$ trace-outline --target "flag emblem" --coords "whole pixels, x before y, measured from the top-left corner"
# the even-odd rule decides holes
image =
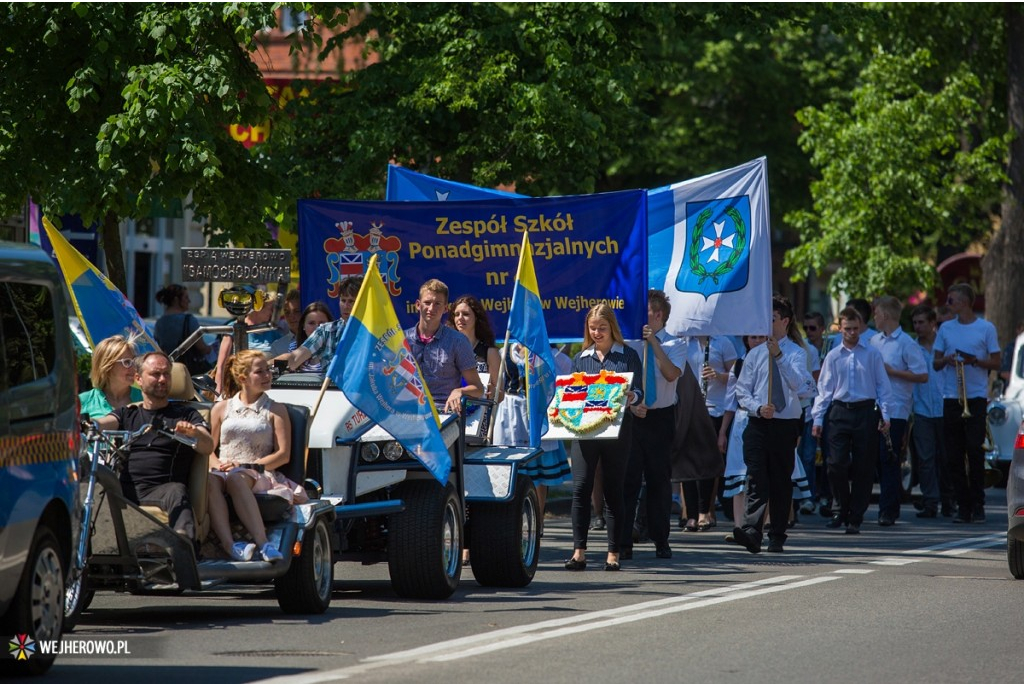
[[[552,422],[557,423],[578,434],[588,433],[615,419],[622,412],[629,383],[625,377],[603,371],[598,374],[587,374],[580,372],[556,379],[555,399],[549,413]]]
[[[686,203],[686,228],[689,239],[683,264],[676,278],[676,288],[680,291],[700,294],[707,298],[710,294],[740,291],[747,286],[749,274],[749,251],[750,201],[747,195],[729,198],[720,198],[708,201]]]
[[[402,347],[397,351],[393,351],[385,345],[381,345],[380,352],[383,362],[379,364],[379,369],[383,377],[379,379],[374,373],[370,375],[370,384],[377,394],[378,398],[395,397],[400,401],[414,398],[419,405],[425,405],[426,397],[408,341],[403,341]],[[386,391],[381,393],[378,384],[379,380],[383,380],[386,384]]]

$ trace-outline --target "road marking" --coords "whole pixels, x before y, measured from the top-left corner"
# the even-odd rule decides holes
[[[832,571],[831,573],[840,574],[855,574],[860,575],[873,573],[875,569],[852,568],[850,569],[841,569]]]
[[[447,662],[511,648],[543,640],[547,640],[723,603],[806,587],[842,579],[834,574],[808,578],[798,575],[786,575],[700,591],[684,595],[634,604],[497,630],[439,642],[403,651],[366,658],[356,665],[336,670],[300,674],[259,681],[265,683],[316,683],[355,678],[367,672],[381,668],[411,663]]]
[[[929,547],[899,552],[899,556],[884,557],[867,563],[874,565],[898,567],[930,560],[935,555],[947,557],[963,555],[981,549],[1005,544],[1006,538],[1005,533],[1001,533],[971,538],[961,539],[942,543]]]

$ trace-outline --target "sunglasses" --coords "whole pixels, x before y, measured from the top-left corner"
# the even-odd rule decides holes
[[[117,362],[119,364],[125,369],[132,368],[135,363],[133,359],[118,359]]]
[[[804,330],[808,332],[817,332],[820,328],[816,325],[804,325]]]
[[[952,297],[948,297],[946,301],[947,306],[948,305],[952,305],[956,304],[956,299]]]

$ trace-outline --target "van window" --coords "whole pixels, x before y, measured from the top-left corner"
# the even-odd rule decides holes
[[[54,370],[56,356],[54,308],[50,289],[43,285],[24,283],[2,282],[0,286],[0,320],[5,356],[4,367],[0,372],[6,381],[3,385],[10,389],[45,378]]]

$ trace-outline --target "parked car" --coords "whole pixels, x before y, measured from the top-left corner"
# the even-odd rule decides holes
[[[1007,550],[1008,562],[1011,573],[1017,579],[1024,579],[1024,425],[1017,435],[1007,483],[1007,505],[1008,517]]]
[[[69,321],[63,282],[53,262],[36,246],[0,243],[0,403],[0,632],[11,645],[0,657],[12,661],[0,670],[9,674],[38,675],[48,670],[55,658],[42,649],[61,639],[64,623],[64,588],[79,526],[77,459],[80,444],[75,363],[70,326],[57,324]]]
[[[989,465],[996,467],[1001,471],[1001,485],[1006,483],[1018,436],[1018,430],[1024,420],[1024,333],[1016,338],[1010,372],[1010,377],[1003,390],[997,398],[989,402],[987,413],[989,438],[986,442],[986,459]]]

